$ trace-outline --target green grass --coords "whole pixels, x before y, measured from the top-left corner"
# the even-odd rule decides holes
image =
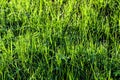
[[[120,0],[62,0],[1,0],[0,3],[0,80],[120,80]]]

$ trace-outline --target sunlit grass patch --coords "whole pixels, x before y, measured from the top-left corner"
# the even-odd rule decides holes
[[[119,0],[110,0],[106,1],[102,0],[87,0],[89,1],[81,0],[18,0],[20,1],[12,0],[1,0],[0,3],[0,79],[3,80],[13,80],[11,79],[20,80],[28,79],[33,80],[42,80],[46,79],[51,80],[107,80],[105,79],[112,80],[120,80],[120,16],[119,18],[120,10],[120,4]]]

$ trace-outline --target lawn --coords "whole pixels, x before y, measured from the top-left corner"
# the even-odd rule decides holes
[[[0,0],[0,80],[120,80],[120,0]]]

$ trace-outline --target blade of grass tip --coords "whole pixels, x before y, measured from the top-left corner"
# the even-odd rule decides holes
[[[40,0],[40,6],[39,4],[40,7],[39,14],[41,17],[43,5],[43,0]]]

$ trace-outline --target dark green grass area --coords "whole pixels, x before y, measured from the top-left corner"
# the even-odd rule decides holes
[[[0,80],[120,80],[120,0],[0,0]]]

